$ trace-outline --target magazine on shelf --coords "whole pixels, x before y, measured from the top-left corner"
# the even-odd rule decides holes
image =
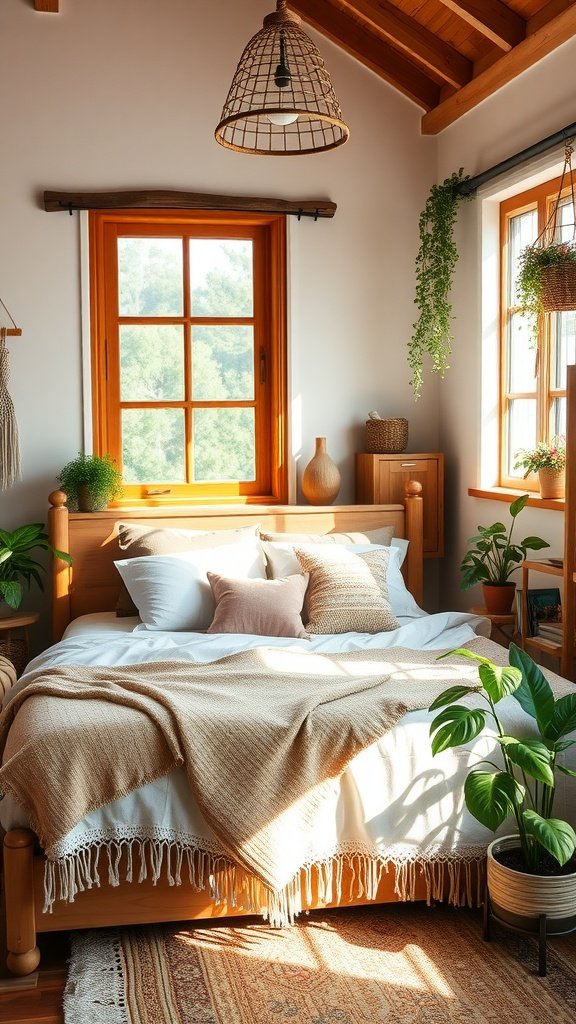
[[[527,593],[528,627],[527,634],[533,636],[540,636],[556,642],[561,642],[562,614],[560,592],[559,588],[544,588],[540,589],[529,589]]]

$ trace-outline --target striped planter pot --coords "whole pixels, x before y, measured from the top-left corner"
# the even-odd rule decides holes
[[[558,934],[576,928],[576,872],[570,874],[550,876],[527,874],[507,867],[494,858],[498,852],[519,847],[518,836],[507,836],[492,841],[487,852],[487,880],[492,912],[505,923],[521,929],[538,932],[540,915],[546,914],[546,934]]]

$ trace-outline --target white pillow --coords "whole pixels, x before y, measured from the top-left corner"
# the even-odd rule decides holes
[[[251,543],[231,544],[214,548],[119,560],[115,564],[138,610],[143,624],[148,630],[195,631],[207,629],[214,617],[215,601],[207,576],[208,571],[234,578],[266,578],[265,562],[260,542]]]
[[[387,576],[388,598],[395,616],[418,617],[426,613],[418,606],[412,595],[407,589],[400,567],[405,557],[408,541],[401,546],[394,542],[399,539],[392,539],[391,547],[385,547],[389,554]],[[294,574],[301,568],[294,552],[295,542],[271,542],[261,541],[265,553],[268,566],[268,574],[272,579]],[[347,550],[358,553],[379,549],[382,545],[357,544],[359,545],[346,545]],[[300,544],[299,547],[319,555],[326,552],[326,545],[314,545]]]

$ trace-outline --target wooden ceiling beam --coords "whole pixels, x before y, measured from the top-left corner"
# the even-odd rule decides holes
[[[344,7],[349,9],[399,49],[437,76],[441,81],[455,87],[460,87],[472,78],[472,63],[453,47],[442,40],[412,18],[406,15],[387,0],[343,0]]]
[[[399,52],[393,49],[383,40],[379,39],[362,26],[359,22],[333,7],[328,0],[289,0],[289,7],[302,17],[304,21],[344,50],[425,110],[431,110],[440,101],[440,86]]]
[[[527,24],[526,34],[530,35],[537,31],[558,15],[573,5],[576,0],[549,0],[549,2],[539,11],[528,19]]]
[[[422,134],[437,134],[523,72],[535,64],[565,42],[576,35],[576,2],[572,4],[528,36],[510,52],[501,56],[497,61],[449,98],[424,115],[422,119]]]
[[[34,8],[36,11],[54,13],[59,13],[59,0],[34,0]]]
[[[526,34],[526,21],[500,0],[439,0],[442,4],[505,52],[509,51],[524,39]]]

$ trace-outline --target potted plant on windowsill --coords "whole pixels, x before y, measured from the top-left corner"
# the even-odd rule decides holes
[[[74,511],[91,512],[103,509],[113,500],[120,496],[122,492],[121,474],[110,454],[99,455],[89,455],[79,452],[77,457],[64,466],[57,478],[62,490],[66,493],[68,508]]]
[[[564,497],[565,485],[566,445],[565,436],[557,436],[548,441],[539,442],[534,449],[519,449],[516,454],[514,468],[521,468],[525,469],[524,478],[528,477],[531,473],[538,473],[540,492],[542,498],[556,499]]]
[[[511,502],[509,509],[511,521],[508,531],[503,523],[497,522],[487,527],[478,526],[478,533],[469,539],[470,547],[460,564],[461,578],[461,588],[465,590],[477,584],[482,584],[486,609],[490,614],[506,614],[510,612],[514,598],[515,583],[510,581],[510,577],[525,558],[528,550],[539,550],[549,547],[548,542],[536,536],[525,537],[520,543],[512,543],[512,535],[516,518],[525,506],[529,498],[529,494],[525,494]]]
[[[0,616],[2,616],[2,604],[4,603],[6,616],[18,609],[23,598],[25,586],[29,589],[33,582],[43,591],[42,573],[45,567],[30,554],[37,549],[47,551],[71,565],[71,559],[68,554],[55,549],[51,546],[43,524],[36,523],[22,526],[10,531],[0,529]]]
[[[478,664],[479,685],[471,689],[463,684],[451,687],[433,701],[429,711],[439,711],[430,726],[433,753],[470,742],[488,729],[494,732],[494,742],[500,749],[500,765],[484,758],[470,770],[464,785],[464,801],[470,813],[488,829],[494,833],[509,819],[515,820],[516,834],[495,839],[487,850],[487,882],[492,912],[505,923],[526,930],[539,931],[541,915],[546,915],[546,933],[553,934],[576,929],[576,835],[572,823],[552,816],[558,776],[576,777],[576,772],[562,763],[565,752],[576,745],[576,739],[566,739],[576,731],[576,692],[556,698],[545,676],[529,655],[511,643],[508,666],[501,667],[467,649],[458,649],[447,653],[462,655]],[[495,706],[512,695],[534,723],[526,736],[510,736]],[[483,704],[475,707],[456,703],[475,692]]]

